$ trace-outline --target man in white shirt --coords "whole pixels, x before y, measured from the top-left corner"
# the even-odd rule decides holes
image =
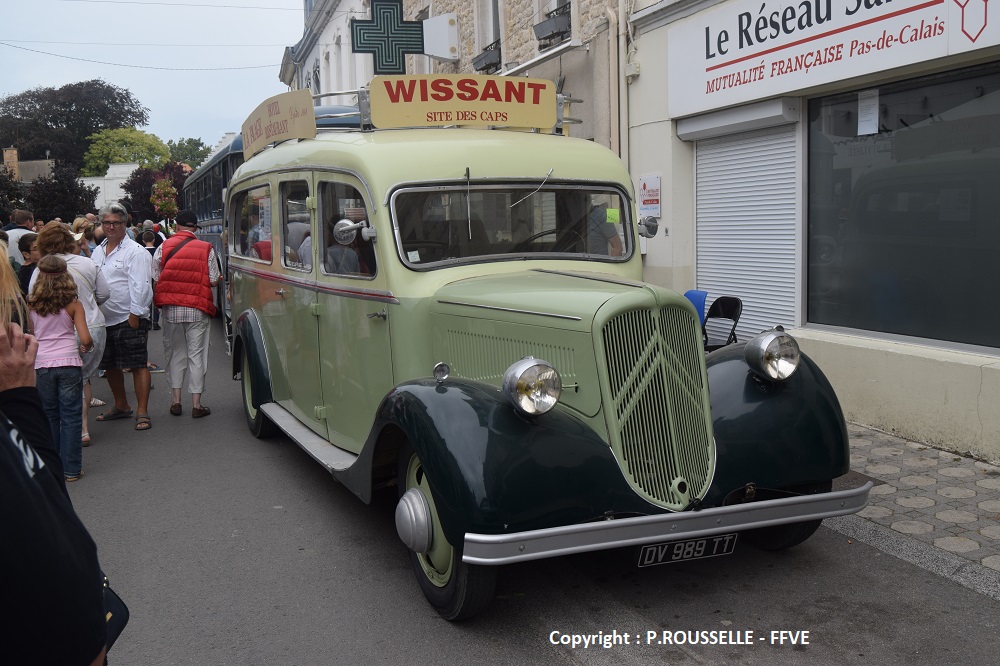
[[[16,263],[18,268],[23,264],[25,260],[18,248],[18,241],[23,234],[34,232],[34,221],[33,212],[19,209],[14,211],[13,220],[15,227],[7,232],[8,236],[8,256]]]
[[[132,374],[136,398],[135,430],[148,430],[151,426],[148,408],[150,385],[150,374],[147,364],[147,338],[151,325],[149,316],[152,293],[151,282],[152,264],[150,252],[127,236],[126,227],[128,212],[120,203],[109,203],[97,213],[106,238],[95,250],[92,257],[107,281],[111,296],[100,306],[106,321],[107,340],[100,366],[104,371],[114,398],[114,405],[110,410],[97,417],[96,421],[109,421],[131,416],[133,412],[125,392],[123,371],[128,369]]]

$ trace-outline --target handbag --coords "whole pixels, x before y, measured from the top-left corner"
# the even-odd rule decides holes
[[[107,625],[107,633],[106,646],[109,651],[126,626],[130,615],[128,607],[121,598],[110,586],[107,576],[102,571],[105,609]]]

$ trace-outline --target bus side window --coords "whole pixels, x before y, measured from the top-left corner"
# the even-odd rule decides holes
[[[234,247],[235,252],[241,255],[270,262],[272,254],[271,249],[271,210],[270,187],[266,185],[251,190],[245,195],[240,195],[241,201],[235,208],[237,220]]]
[[[311,243],[302,244],[311,236],[311,216],[306,204],[309,190],[307,181],[290,181],[281,183],[281,240],[283,251],[282,261],[286,267],[302,270],[312,270],[312,258]]]
[[[325,182],[320,184],[320,218],[323,222],[323,242],[317,251],[325,274],[365,277],[375,276],[376,272],[375,252],[372,242],[362,238],[362,234],[358,231],[353,241],[347,245],[340,244],[333,236],[334,225],[341,220],[357,222],[370,220],[363,197],[354,187],[340,183]]]

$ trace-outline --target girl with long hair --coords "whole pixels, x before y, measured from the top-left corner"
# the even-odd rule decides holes
[[[47,255],[38,262],[37,275],[28,300],[29,315],[34,333],[39,345],[35,363],[37,387],[63,464],[66,481],[77,481],[82,474],[82,419],[80,406],[82,399],[82,353],[92,351],[94,342],[87,327],[84,307],[77,297],[76,283],[68,271],[66,261],[56,255]]]

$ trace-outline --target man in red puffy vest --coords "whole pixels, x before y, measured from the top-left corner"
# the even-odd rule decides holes
[[[187,386],[192,402],[191,416],[198,419],[211,414],[210,408],[201,404],[208,361],[210,322],[215,313],[213,294],[220,275],[218,259],[210,243],[196,239],[197,219],[192,211],[182,210],[176,216],[177,232],[158,247],[153,257],[153,276],[156,281],[155,306],[162,308],[161,313],[166,374],[172,393],[171,415],[182,415],[181,391],[184,378],[187,373]]]

